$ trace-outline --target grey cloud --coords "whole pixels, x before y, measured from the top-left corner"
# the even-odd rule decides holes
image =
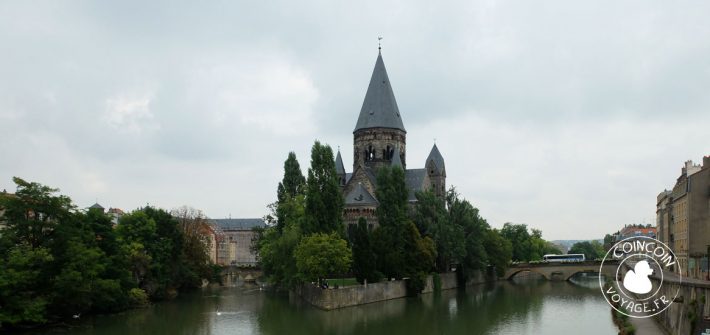
[[[0,188],[11,188],[10,177],[14,175],[60,187],[81,205],[92,203],[96,197],[128,210],[150,202],[168,207],[191,204],[214,216],[261,216],[272,199],[287,151],[295,150],[305,171],[314,138],[341,148],[347,169],[352,165],[352,133],[377,53],[376,36],[383,36],[383,55],[408,134],[408,163],[421,167],[435,137],[447,161],[450,182],[477,204],[494,225],[507,221],[527,222],[543,229],[550,238],[593,238],[652,215],[655,194],[672,183],[682,161],[708,154],[700,136],[710,102],[706,89],[710,83],[710,26],[705,17],[710,4],[694,2],[615,1],[579,2],[467,1],[441,3],[361,2],[212,2],[208,4],[169,1],[104,3],[25,2],[0,3],[0,44],[6,47],[0,57],[0,130],[8,140],[0,142]],[[33,162],[33,154],[55,162],[51,170]]]

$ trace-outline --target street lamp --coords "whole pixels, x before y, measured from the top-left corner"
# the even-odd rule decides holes
[[[706,280],[710,280],[710,245],[707,245],[706,262],[707,266],[706,271]]]

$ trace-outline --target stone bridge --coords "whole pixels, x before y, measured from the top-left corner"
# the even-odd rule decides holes
[[[260,268],[250,267],[240,267],[232,265],[223,267],[222,272],[222,276],[229,276],[241,279],[247,281],[253,281],[262,276],[263,272]]]
[[[554,280],[567,281],[573,276],[578,273],[600,273],[601,261],[585,261],[583,262],[562,262],[520,263],[511,265],[507,270],[503,278],[507,280],[511,279],[518,274],[522,272],[532,272],[540,274],[548,280]],[[607,260],[601,269],[601,273],[610,277],[614,277],[618,265],[618,261]]]

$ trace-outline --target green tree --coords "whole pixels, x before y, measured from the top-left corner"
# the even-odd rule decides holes
[[[0,195],[0,205],[5,211],[0,219],[7,227],[0,236],[0,327],[13,327],[54,321],[81,313],[118,311],[127,308],[132,300],[128,293],[144,292],[135,287],[147,288],[154,298],[165,297],[172,290],[197,285],[202,280],[195,280],[196,264],[205,259],[204,249],[191,249],[185,238],[187,232],[178,230],[177,222],[168,212],[151,208],[146,208],[124,216],[115,229],[110,218],[101,211],[90,209],[87,213],[79,212],[68,197],[56,194],[59,190],[15,177],[17,192],[13,195]]]
[[[593,240],[595,241],[589,241],[577,242],[573,244],[568,253],[573,254],[584,254],[586,260],[591,260],[603,258],[606,252],[603,245],[599,241]]]
[[[453,225],[461,227],[463,231],[463,236],[465,252],[465,256],[461,260],[459,273],[465,278],[472,274],[473,271],[484,269],[488,263],[488,256],[485,247],[484,242],[489,225],[479,214],[479,210],[466,200],[461,198],[453,187],[447,193],[446,202],[447,200],[448,216],[449,220]]]
[[[122,216],[116,228],[117,234],[124,248],[124,252],[128,255],[129,267],[133,279],[139,287],[144,288],[148,286],[151,279],[150,267],[153,260],[153,253],[146,246],[158,240],[156,224],[145,212],[139,210]]]
[[[489,264],[495,268],[497,276],[503,276],[507,268],[512,256],[512,252],[513,248],[511,243],[509,241],[502,237],[498,230],[494,229],[489,229],[485,238],[484,245],[488,258]]]
[[[536,261],[542,260],[544,255],[549,254],[563,254],[560,249],[542,238],[542,231],[537,229],[531,229],[529,232],[527,225],[521,224],[505,223],[503,228],[500,232],[502,236],[512,244],[513,247],[512,260],[521,262]]]
[[[402,169],[397,167],[392,168],[388,167],[383,167],[378,170],[376,195],[379,202],[376,212],[380,226],[385,227],[395,227],[404,225],[407,220],[408,192],[404,179],[404,173]]]
[[[0,322],[12,326],[22,324],[41,323],[69,316],[73,314],[94,311],[115,311],[126,307],[126,290],[133,285],[126,271],[126,262],[108,218],[103,213],[91,210],[86,214],[76,211],[69,197],[54,194],[59,190],[36,183],[27,182],[15,177],[18,191],[14,196],[1,197],[0,207],[8,209],[0,220],[4,221],[8,227],[0,236],[0,268],[8,271],[0,271]],[[11,293],[13,297],[5,296],[6,292]]]
[[[542,238],[542,231],[537,229],[531,229],[532,233],[530,235],[530,252],[529,261],[537,261],[542,260],[544,255],[551,254],[562,254],[562,251],[558,247],[547,241]]]
[[[47,306],[49,302],[46,290],[48,284],[46,270],[53,259],[48,249],[43,247],[33,248],[26,244],[17,244],[8,250],[4,250],[0,262],[0,307],[0,327],[36,323],[43,323],[47,321]]]
[[[428,236],[432,238],[435,243],[437,252],[436,267],[439,272],[445,272],[449,270],[451,265],[458,263],[463,260],[466,254],[466,249],[463,226],[453,223],[450,219],[445,204],[444,200],[438,197],[430,191],[416,193],[417,201],[413,215],[413,219],[422,236]]]
[[[13,180],[17,186],[14,196],[3,197],[0,206],[4,208],[4,214],[6,226],[3,236],[8,244],[25,244],[32,248],[44,247],[50,243],[54,229],[62,220],[70,217],[75,208],[68,197],[61,195],[54,195],[60,190],[32,182],[28,182],[18,177],[14,177]]]
[[[304,195],[305,193],[306,180],[302,173],[299,163],[294,152],[289,152],[288,156],[284,164],[284,176],[282,180],[278,185],[277,190],[277,205],[276,210],[277,226],[279,230],[283,230],[283,223],[285,222],[288,208],[281,206],[288,202],[286,201],[299,195]]]
[[[116,229],[119,236],[124,244],[131,263],[131,271],[140,288],[145,290],[152,299],[163,299],[171,297],[177,294],[177,290],[193,288],[202,283],[194,274],[200,270],[192,269],[185,253],[185,238],[178,227],[178,221],[169,213],[164,210],[151,207],[146,207],[121,217]]]
[[[213,273],[211,261],[209,255],[213,243],[209,237],[212,231],[207,218],[202,211],[193,208],[188,206],[182,206],[171,211],[170,215],[177,220],[177,227],[183,238],[182,249],[182,254],[184,255],[183,270],[183,280],[186,285],[190,287],[197,287],[202,285],[202,279],[213,278]]]
[[[291,221],[286,221],[282,232],[281,233],[274,227],[270,227],[264,230],[262,236],[257,243],[259,252],[259,257],[261,265],[265,275],[270,282],[284,288],[292,288],[301,282],[297,275],[298,271],[294,254],[294,250],[299,243],[302,237],[300,226],[296,219]]]
[[[284,177],[277,190],[277,201],[269,206],[272,213],[266,217],[276,217],[276,225],[257,231],[257,239],[253,243],[258,251],[259,259],[266,278],[272,283],[283,288],[291,288],[300,283],[294,255],[294,250],[302,238],[306,217],[306,201],[305,192],[307,188],[294,153],[290,153],[284,164]],[[314,149],[319,155],[322,148],[319,144],[317,151],[314,145]]]
[[[616,241],[616,239],[615,235],[610,234],[606,234],[604,237],[603,242],[603,246],[605,251],[607,251],[612,248],[612,247]]]
[[[361,217],[358,221],[358,225],[353,229],[350,237],[352,245],[353,261],[352,269],[357,281],[363,284],[366,279],[370,284],[378,281],[382,278],[382,274],[377,271],[376,266],[376,256],[372,246],[371,235],[368,228],[366,219]]]
[[[344,201],[336,171],[334,157],[331,147],[316,141],[313,146],[311,152],[311,165],[308,171],[308,176],[306,186],[306,203],[305,207],[306,219],[304,223],[303,230],[304,234],[310,234],[318,232],[337,232],[342,235],[343,234],[342,217]]]
[[[434,269],[434,263],[436,256],[436,248],[431,238],[421,236],[416,226],[407,215],[408,204],[407,202],[408,192],[405,185],[403,169],[396,167],[383,167],[378,171],[376,196],[380,204],[376,211],[380,227],[373,232],[373,245],[377,256],[378,270],[388,277],[400,278],[407,277],[411,279],[408,283],[411,293],[419,293],[423,287],[424,279],[429,272]]]
[[[510,242],[513,247],[512,254],[512,260],[523,262],[531,260],[531,237],[526,224],[521,224],[505,223],[500,233],[504,238]]]
[[[338,275],[347,272],[352,262],[352,253],[345,240],[336,233],[324,234],[326,233],[315,233],[315,234],[304,237],[297,246],[294,252],[299,277],[304,281],[319,281],[329,275]]]

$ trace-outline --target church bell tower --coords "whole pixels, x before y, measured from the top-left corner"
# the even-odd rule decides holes
[[[354,131],[354,170],[359,166],[368,167],[375,171],[382,166],[389,166],[394,161],[406,170],[406,132],[385,67],[380,50],[365,97]],[[397,161],[395,155],[399,156]]]

